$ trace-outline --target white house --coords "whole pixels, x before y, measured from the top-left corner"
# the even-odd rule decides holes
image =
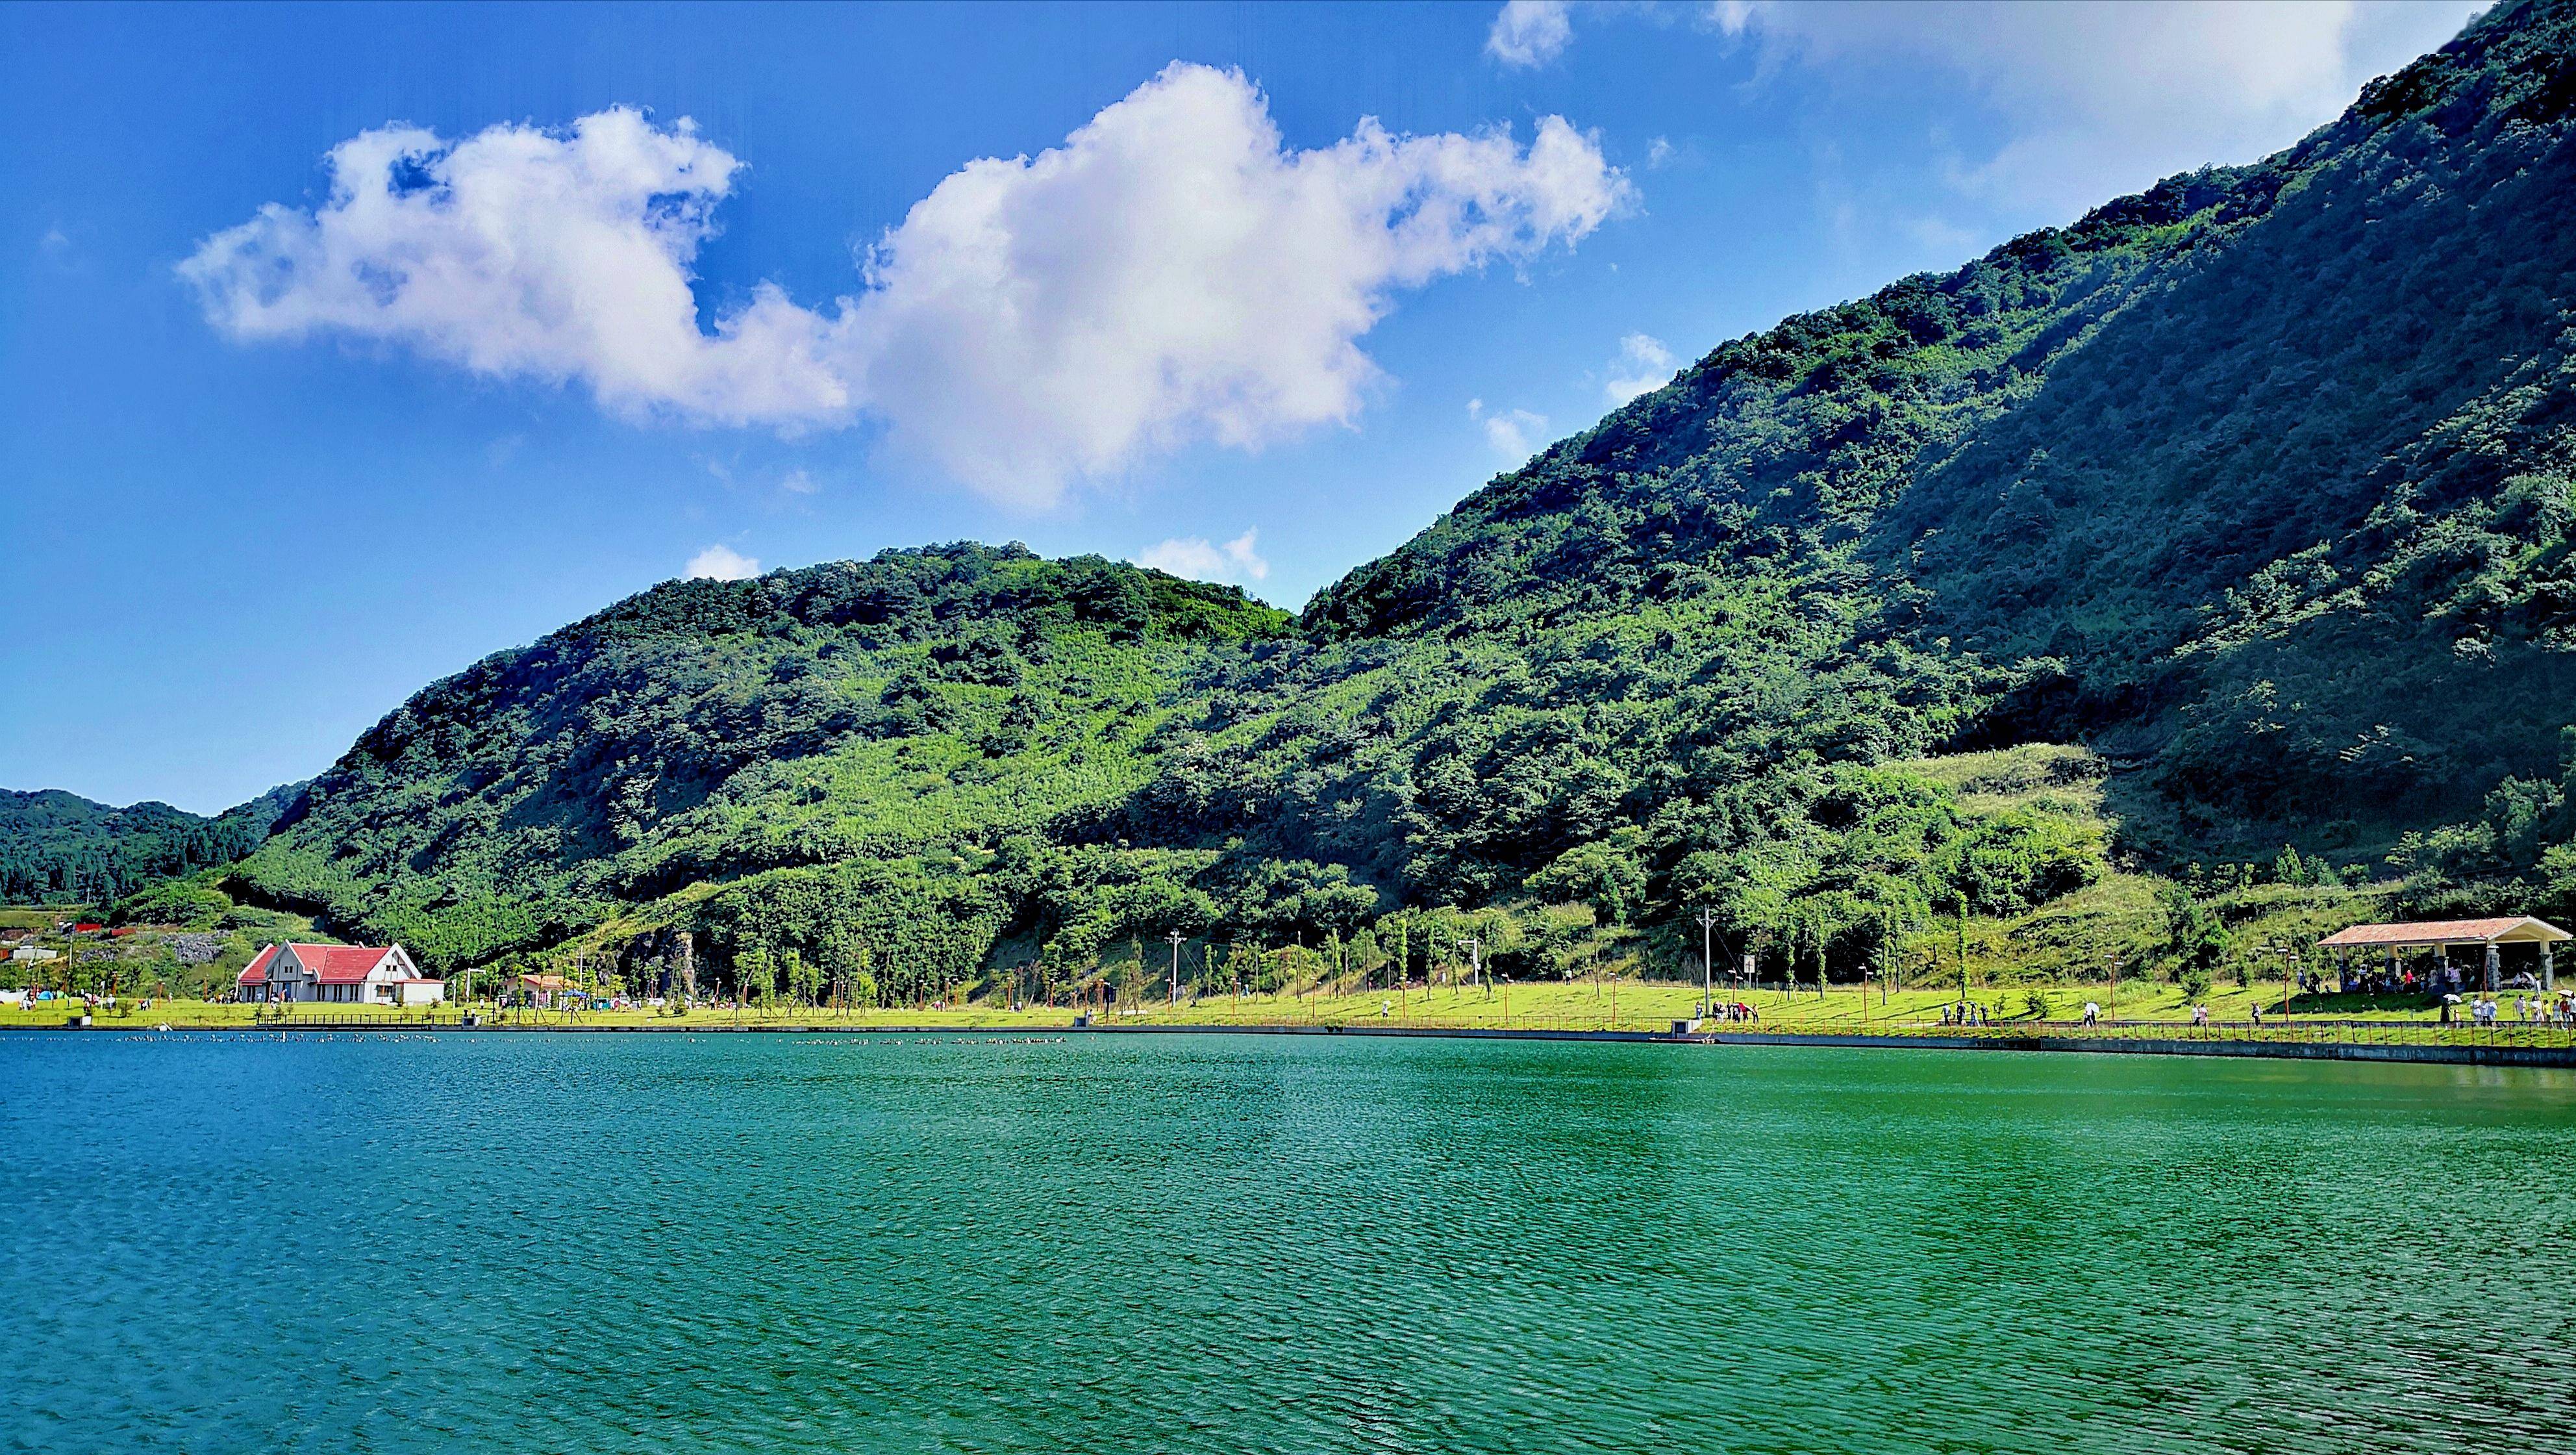
[[[439,1003],[445,997],[443,981],[421,975],[408,953],[398,944],[386,948],[288,943],[265,946],[236,978],[237,1001],[310,1001],[411,1006]]]
[[[29,944],[22,944],[11,951],[9,958],[14,961],[25,962],[45,962],[58,958],[58,951]]]

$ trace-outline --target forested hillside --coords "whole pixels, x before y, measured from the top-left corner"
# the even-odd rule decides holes
[[[1149,939],[1198,936],[1198,974],[1287,974],[1248,950],[1321,946],[1322,964],[1423,959],[1472,920],[1514,973],[1556,973],[1575,955],[1679,956],[1662,932],[1684,908],[1719,908],[1730,943],[1843,974],[1949,911],[2014,917],[2137,869],[2280,861],[2288,881],[2379,876],[2414,904],[2576,905],[2576,819],[2562,743],[2576,671],[2576,457],[2575,0],[2503,6],[2278,157],[2184,176],[1974,261],[1722,346],[1671,382],[1473,495],[1407,545],[1328,588],[1294,621],[1233,593],[1110,563],[957,545],[728,583],[672,583],[424,691],[324,775],[232,882],[242,892],[453,965],[693,930],[716,968],[776,992],[906,994],[1142,971]],[[2042,760],[2095,786],[1978,804],[1942,755],[2054,742]],[[2207,921],[2179,889],[2157,921],[2169,959],[2205,958]]]
[[[908,957],[935,953],[943,966],[973,964],[998,927],[1001,899],[961,856],[1107,810],[1150,783],[1195,669],[1212,654],[1285,632],[1290,619],[1232,589],[1189,583],[1100,560],[1042,561],[1024,550],[959,545],[774,574],[753,582],[674,581],[432,687],[378,725],[308,791],[239,878],[261,898],[408,945],[439,964],[474,963],[507,949],[559,941],[631,906],[783,868],[824,865],[864,880],[883,936],[900,924]]]
[[[152,801],[119,809],[58,790],[0,791],[0,903],[85,903],[119,898],[154,882],[240,859],[260,843],[301,785],[287,785],[210,819]]]

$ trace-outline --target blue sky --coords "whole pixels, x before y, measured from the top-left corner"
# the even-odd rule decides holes
[[[0,784],[213,810],[327,766],[363,728],[427,682],[670,576],[793,566],[958,537],[1131,558],[1234,581],[1285,606],[1404,539],[1465,492],[1725,339],[1973,253],[2181,168],[2258,157],[2332,115],[2362,82],[2454,34],[2475,5],[1752,4],[1288,7],[0,7],[0,541]]]

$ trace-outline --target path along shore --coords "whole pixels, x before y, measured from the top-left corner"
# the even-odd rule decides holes
[[[390,1032],[469,1034],[985,1035],[1013,1031],[1057,1035],[1323,1035],[1633,1043],[1718,1046],[1782,1046],[2255,1057],[2289,1059],[2576,1068],[2576,1030],[2538,1025],[2442,1026],[2411,1022],[2321,1020],[2193,1026],[2161,1022],[2012,1022],[1979,1027],[1889,1025],[1862,1031],[1731,1029],[1721,1022],[1660,1030],[1408,1023],[1385,1019],[1290,1022],[1012,1020],[980,1023],[945,1020],[845,1019],[825,1013],[803,1017],[730,1019],[721,1011],[640,1019],[609,1015],[524,1014],[468,1024],[456,1013],[353,1015],[345,1008],[310,1007],[283,1017],[208,1023],[180,1014],[187,1007],[171,1006],[171,1014],[99,1018],[84,1026],[0,1022],[0,1032],[296,1034]]]

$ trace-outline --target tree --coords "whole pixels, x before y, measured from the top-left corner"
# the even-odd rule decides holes
[[[2183,884],[2168,882],[2159,889],[2159,902],[2164,916],[2165,951],[2178,980],[2193,971],[2213,973],[2229,955],[2232,939],[2219,916]]]
[[[775,984],[776,966],[772,955],[765,945],[756,945],[736,956],[734,965],[737,997],[745,1004],[755,1004],[765,999]]]
[[[2294,847],[2285,845],[2276,857],[2272,869],[2274,881],[2282,885],[2305,886],[2315,883],[2313,872]]]
[[[818,1000],[823,978],[820,964],[806,960],[802,954],[792,948],[783,953],[783,976],[787,996],[792,1003],[811,1006]]]
[[[1605,922],[1625,926],[1631,907],[1644,900],[1647,876],[1633,849],[1639,837],[1634,829],[1626,829],[1609,839],[1576,845],[1530,876],[1526,886],[1532,893],[1550,901],[1588,904]]]

